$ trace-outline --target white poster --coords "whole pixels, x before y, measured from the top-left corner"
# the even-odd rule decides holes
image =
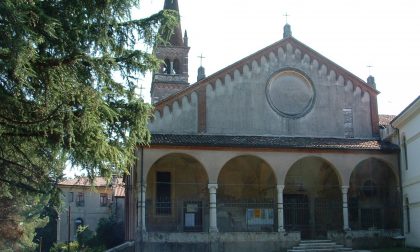
[[[194,227],[195,225],[195,213],[185,213],[185,227]]]

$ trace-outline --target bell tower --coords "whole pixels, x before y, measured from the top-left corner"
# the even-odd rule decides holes
[[[179,23],[173,32],[169,40],[169,44],[165,45],[157,45],[155,49],[156,56],[164,62],[161,66],[159,71],[153,73],[151,88],[151,100],[153,104],[165,98],[170,95],[188,87],[188,55],[190,47],[188,47],[188,38],[186,30],[183,37],[182,36],[181,24]],[[164,9],[169,10],[176,10],[179,14],[178,0],[165,0]]]

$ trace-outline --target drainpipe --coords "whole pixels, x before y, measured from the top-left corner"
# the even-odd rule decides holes
[[[403,195],[402,176],[401,163],[401,149],[398,153],[398,164],[399,178],[400,196],[400,201],[401,199],[400,206],[400,211],[401,229],[401,233],[400,231],[401,236],[404,236],[404,212],[403,204],[404,200]],[[398,141],[398,145],[401,146],[401,144],[399,130],[398,128],[395,128],[397,136]],[[405,242],[404,243],[405,245]]]
[[[145,210],[145,206],[143,207],[143,204],[145,204],[145,202],[143,198],[143,191],[144,181],[143,177],[144,169],[144,150],[142,146],[141,151],[141,155],[140,174],[140,201],[142,206],[140,210],[140,252],[144,251],[143,250],[143,225],[145,225],[145,223],[143,223],[143,209]],[[137,215],[137,219],[139,217],[138,213]],[[138,203],[137,206],[138,208]]]

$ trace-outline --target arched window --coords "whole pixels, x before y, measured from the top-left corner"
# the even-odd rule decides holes
[[[173,63],[173,74],[180,74],[181,70],[180,65],[180,61],[177,59],[175,59]]]
[[[164,68],[163,69],[163,73],[170,74],[171,74],[171,63],[169,59],[167,57],[164,62],[165,62]]]

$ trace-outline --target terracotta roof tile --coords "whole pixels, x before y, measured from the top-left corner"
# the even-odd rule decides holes
[[[90,180],[86,177],[77,177],[79,178],[68,179],[64,180],[59,183],[59,185],[68,186],[84,186],[89,187],[92,185]],[[93,181],[93,184],[98,187],[110,185],[104,177],[95,177]],[[122,178],[117,178],[117,185],[123,185],[123,183]]]
[[[169,146],[187,146],[220,147],[240,147],[263,148],[281,148],[304,149],[322,149],[359,150],[369,150],[392,151],[397,151],[400,149],[397,145],[390,143],[381,141],[377,139],[362,139],[340,138],[323,138],[301,137],[258,136],[238,136],[216,135],[184,135],[162,134],[153,134],[151,145],[154,146],[164,145]]]
[[[397,116],[393,115],[381,115],[380,113],[379,118],[379,126],[385,126],[390,125],[390,122]]]

